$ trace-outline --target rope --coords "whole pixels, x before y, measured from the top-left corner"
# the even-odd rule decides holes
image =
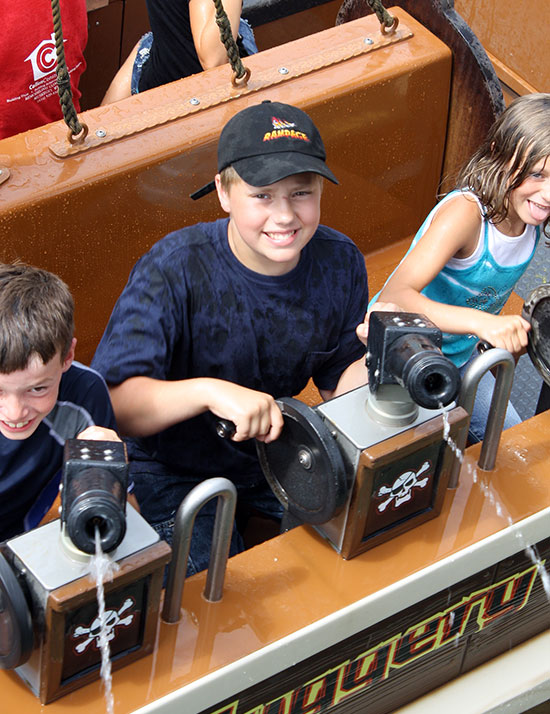
[[[250,74],[249,70],[245,68],[241,60],[236,42],[233,37],[229,20],[225,11],[221,0],[214,0],[216,15],[216,22],[220,31],[220,38],[225,47],[228,59],[234,74],[234,84],[239,80],[244,80],[245,84]]]
[[[84,139],[88,131],[86,125],[79,122],[77,114],[74,105],[69,73],[66,64],[64,49],[64,43],[62,30],[59,0],[51,0],[57,59],[57,81],[59,98],[64,121],[70,130],[70,134],[69,138],[74,141],[77,136],[79,141]]]
[[[375,12],[382,27],[390,28],[393,27],[397,20],[397,18],[389,14],[382,4],[381,0],[366,0],[371,9]]]

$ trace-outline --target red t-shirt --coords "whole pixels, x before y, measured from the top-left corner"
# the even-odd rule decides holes
[[[2,20],[2,31],[0,35],[0,66],[2,70],[2,80],[0,84],[0,138],[10,136],[62,118],[57,85],[55,39],[50,0],[0,0],[0,16]],[[83,54],[87,40],[87,23],[86,0],[60,0],[60,7],[66,63],[70,74],[75,110],[80,111],[78,85],[80,77],[86,66]]]

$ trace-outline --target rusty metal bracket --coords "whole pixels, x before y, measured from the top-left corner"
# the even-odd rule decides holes
[[[90,127],[90,131],[83,141],[73,144],[61,141],[52,144],[49,148],[54,157],[62,158],[77,155],[83,152],[173,121],[223,103],[308,74],[320,69],[325,68],[397,43],[412,37],[414,33],[402,22],[391,34],[383,34],[373,33],[373,36],[362,36],[350,41],[326,49],[313,55],[289,63],[284,67],[274,67],[259,74],[245,86],[233,88],[229,94],[225,87],[186,100],[181,99],[159,107],[141,112],[132,117],[104,126]]]

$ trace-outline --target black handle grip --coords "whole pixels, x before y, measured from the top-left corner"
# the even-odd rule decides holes
[[[226,439],[231,439],[236,432],[236,427],[235,423],[229,420],[224,419],[220,419],[217,423],[216,427],[216,431],[219,437]]]
[[[493,344],[492,346],[489,342],[482,340],[480,340],[477,344],[477,350],[479,354],[482,354],[488,350],[493,349]]]

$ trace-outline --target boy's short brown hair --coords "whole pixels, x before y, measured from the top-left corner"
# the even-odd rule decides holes
[[[243,180],[241,178],[232,165],[231,165],[221,170],[220,175],[220,180],[221,186],[224,190],[229,193],[230,187]],[[320,185],[321,189],[323,188],[323,178],[320,174],[312,173],[311,175],[317,179]]]
[[[227,166],[220,173],[220,182],[223,189],[228,192],[231,186],[241,180],[235,169],[231,166]]]
[[[31,357],[37,353],[46,365],[58,352],[62,361],[70,351],[74,330],[74,301],[67,285],[57,276],[47,271],[22,263],[6,264],[0,263],[0,373],[6,374],[26,368]]]

